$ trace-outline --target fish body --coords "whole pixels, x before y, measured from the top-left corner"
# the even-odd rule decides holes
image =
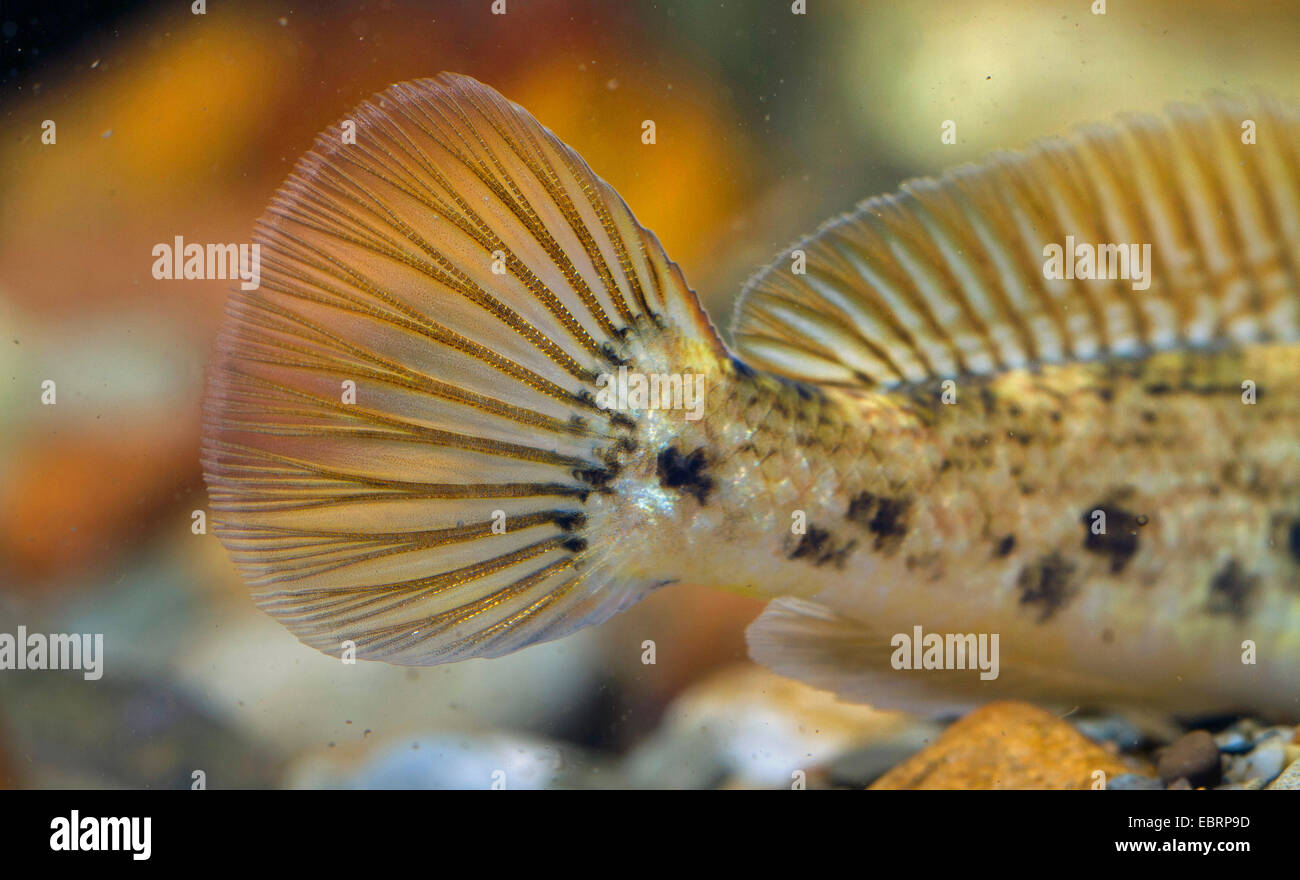
[[[677,268],[611,189],[525,111],[467,77],[398,84],[357,109],[355,145],[329,129],[295,171],[259,225],[263,288],[234,294],[208,388],[203,455],[219,533],[264,607],[317,649],[417,665],[499,655],[599,622],[668,583],[695,582],[773,600],[748,633],[752,656],[778,671],[873,705],[940,710],[1008,695],[1058,702],[1300,715],[1300,321],[1300,121],[1285,105],[1228,103],[1084,131],[868,201],[784,254],[747,286],[736,311],[734,353],[722,342]],[[996,634],[1001,653],[996,678],[961,669],[898,669],[897,637],[918,628],[937,634]],[[1121,278],[1051,277],[1042,256],[1066,239],[1150,244],[1145,288]],[[667,394],[604,400],[620,370]],[[1230,137],[1244,112],[1264,121],[1258,149],[1245,153]],[[675,389],[697,376],[705,398],[693,418]]]

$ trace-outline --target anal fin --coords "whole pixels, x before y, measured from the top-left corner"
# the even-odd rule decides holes
[[[1043,666],[1028,655],[1006,651],[1007,645],[998,644],[996,678],[983,680],[974,657],[969,658],[964,669],[896,669],[892,664],[894,630],[851,617],[815,601],[785,597],[772,601],[745,632],[750,658],[776,672],[833,693],[845,701],[869,704],[876,708],[908,711],[930,716],[956,715],[990,700],[1012,697],[1031,700],[1064,710],[1076,705],[1101,707],[1125,700],[1121,683],[1098,679],[1079,672]]]

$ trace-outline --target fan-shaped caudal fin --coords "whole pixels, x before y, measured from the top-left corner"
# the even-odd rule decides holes
[[[1300,336],[1300,109],[1261,98],[1245,102],[1218,97],[1204,105],[1172,107],[1163,117],[1131,117],[1112,125],[1096,125],[942,175],[910,182],[896,195],[872,198],[792,248],[748,284],[737,307],[733,331],[739,351],[749,363],[799,379],[850,386],[885,387],[1072,359],[1139,356],[1164,349],[1226,341],[1293,340]]]
[[[596,404],[596,379],[621,364],[646,364],[684,346],[705,361],[724,350],[678,271],[611,188],[529,114],[471,78],[445,75],[391,86],[320,137],[273,200],[256,231],[262,250],[262,288],[233,294],[210,378],[205,414],[203,461],[218,530],[261,605],[310,645],[337,655],[350,640],[361,657],[418,665],[501,654],[598,622],[639,599],[655,582],[617,578],[606,535],[593,534],[587,508],[635,445],[637,419]]]

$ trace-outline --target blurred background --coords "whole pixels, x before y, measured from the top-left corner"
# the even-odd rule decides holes
[[[725,335],[734,298],[748,276],[821,221],[907,179],[1127,110],[1259,87],[1291,99],[1300,73],[1300,14],[1292,3],[1185,0],[1113,4],[1100,16],[1089,2],[879,2],[808,0],[802,15],[786,0],[723,3],[710,0],[506,0],[506,15],[492,15],[492,0],[328,2],[209,2],[200,16],[184,1],[127,3],[0,0],[0,631],[104,633],[104,678],[88,682],[77,672],[0,671],[0,787],[189,787],[200,769],[209,787],[489,786],[493,769],[506,769],[510,787],[788,785],[792,767],[869,777],[934,735],[925,723],[849,705],[765,674],[745,660],[743,631],[759,604],[685,585],[666,589],[607,625],[506,658],[424,669],[342,664],[308,649],[254,608],[216,537],[192,533],[192,512],[207,507],[197,456],[200,388],[229,282],[153,280],[151,248],[165,241],[248,242],[253,220],[315,134],[388,83],[453,70],[473,75],[529,109],[617,189],[681,267]],[[833,765],[833,756],[870,742],[881,768]],[[641,120],[657,121],[657,145],[640,145]],[[41,404],[42,381],[57,381],[57,404]],[[955,121],[957,144],[941,143],[943,121]],[[657,663],[642,665],[644,641],[656,641]],[[55,121],[57,143],[42,143],[44,121]]]

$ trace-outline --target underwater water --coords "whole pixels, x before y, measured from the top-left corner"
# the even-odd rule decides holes
[[[856,402],[889,384],[854,385],[871,364],[904,362],[869,326],[935,343],[882,304],[891,288],[930,290],[904,247],[806,253],[824,312],[773,301],[732,321],[745,282],[826,221],[906,182],[1127,112],[1151,113],[1216,92],[1294,101],[1300,16],[1280,4],[1166,3],[1095,11],[1081,2],[717,4],[636,2],[327,3],[291,12],[274,3],[105,5],[9,3],[0,15],[3,138],[0,157],[0,788],[908,788],[1293,787],[1300,785],[1295,631],[1300,531],[1293,415],[1293,278],[1300,140],[1270,141],[1295,115],[1268,116],[1243,184],[1264,220],[1221,231],[1253,288],[1222,314],[1278,333],[1255,374],[1213,362],[1238,407],[1246,379],[1265,377],[1261,415],[1228,444],[1199,443],[1210,404],[1157,400],[1150,421],[1172,419],[1182,472],[1264,490],[1187,513],[1178,530],[1098,486],[1060,495],[1079,559],[1053,562],[1048,526],[976,527],[961,518],[978,473],[900,501],[853,477],[869,452],[807,439],[817,418],[746,405],[723,357],[672,349],[671,369],[706,378],[711,398],[681,422],[698,444],[642,429],[616,468],[566,431],[578,388],[558,349],[528,361],[521,322],[499,334],[482,315],[432,301],[423,285],[496,296],[546,335],[565,323],[504,251],[514,249],[599,345],[598,318],[635,312],[633,277],[666,291],[626,325],[688,325],[688,284],[722,340],[693,325],[689,346],[731,346],[796,399],[806,383]],[[958,696],[920,705],[807,669],[781,651],[753,660],[745,632],[773,598],[816,594],[850,617],[889,621],[883,645],[908,648],[884,674],[909,693],[953,671],[922,651],[923,632],[978,633]],[[647,592],[635,605],[498,620],[468,574],[420,582],[500,557],[472,555],[490,537],[495,503],[402,507],[448,485],[547,486],[543,507],[501,509],[553,529],[516,552]],[[1079,236],[1150,204],[1142,179],[1195,195],[1170,213],[1192,230],[1184,242],[1147,214],[1120,289],[1170,300],[1171,240],[1196,247],[1207,277],[1228,277],[1199,219],[1252,216],[1221,157],[1194,144],[1125,190],[1128,170],[1067,181],[1099,215],[1077,217]],[[358,106],[386,88],[446,72],[463,73],[521,107],[587,163],[682,270],[680,291],[646,239],[600,223],[601,206],[621,219],[615,196],[598,197],[522,117],[492,116],[488,92],[439,91],[418,148]],[[355,115],[367,167],[347,163],[263,213],[317,136]],[[377,259],[375,204],[411,210],[425,210],[423,279]],[[1070,673],[1084,634],[1131,650],[1086,688],[1015,677],[1034,661]],[[531,218],[477,139],[496,136],[558,175],[520,185],[542,212]],[[497,453],[517,440],[557,469],[479,471],[471,434]],[[792,441],[799,455],[747,458],[724,440],[737,425]],[[923,583],[1004,596],[931,619]],[[372,401],[365,430],[415,433],[347,447],[355,421],[311,384],[323,375],[341,407]],[[498,402],[550,418],[556,437],[505,433]],[[1188,658],[1257,641],[1262,655],[1228,669]],[[481,347],[454,369],[430,336],[447,329]],[[957,278],[975,232],[958,247],[916,251]],[[341,320],[342,289],[371,290],[340,264],[387,282]],[[307,327],[294,339],[278,310],[304,292]],[[1203,512],[1232,521],[1221,546],[1190,525]],[[471,417],[437,408],[467,392],[492,399]],[[1026,459],[1029,474],[1071,472],[1050,451]],[[493,357],[536,373],[507,387],[478,378],[510,371]],[[601,501],[621,477],[636,518]],[[1196,588],[1185,625],[1163,595]],[[935,747],[948,759],[941,773],[907,761]],[[990,395],[1032,411],[1023,389],[991,386]],[[850,653],[826,661],[846,675],[869,661]],[[845,422],[885,432],[876,408]],[[565,482],[585,455],[604,471]],[[936,447],[921,441],[898,457],[923,462]],[[737,525],[761,522],[778,553]],[[329,250],[311,235],[365,238]],[[1008,573],[964,574],[1005,556]],[[1014,769],[995,758],[1014,730]],[[1196,692],[1170,705],[1173,677]],[[1088,278],[1077,262],[1048,282]],[[272,232],[254,232],[259,216],[284,219]],[[1025,362],[1054,365],[1046,344]],[[488,256],[470,269],[469,239]],[[1180,470],[1155,455],[1151,473]],[[1007,686],[981,689],[979,670]],[[1078,426],[1106,411],[1079,408]]]

